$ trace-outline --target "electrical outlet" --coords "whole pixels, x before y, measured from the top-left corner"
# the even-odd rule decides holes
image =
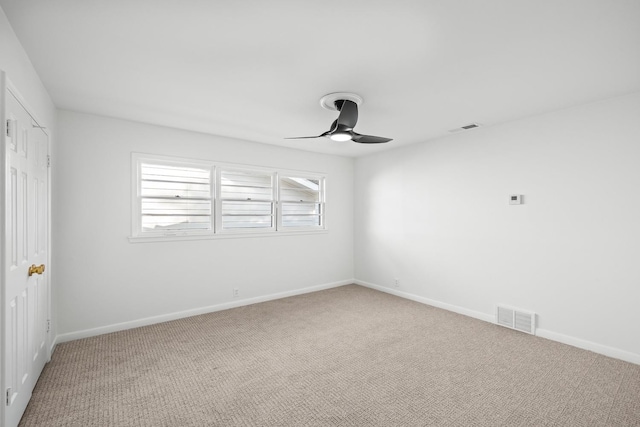
[[[398,278],[396,278],[394,282],[394,285],[396,288],[400,287],[400,282]]]
[[[239,297],[239,289],[237,288],[233,288],[233,297],[235,298]]]

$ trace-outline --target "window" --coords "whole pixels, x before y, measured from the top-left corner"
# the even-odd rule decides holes
[[[220,175],[220,192],[221,214],[222,219],[221,226],[222,230],[243,229],[275,229],[275,220],[274,173],[225,170],[221,170]]]
[[[132,158],[133,186],[132,241],[180,238],[204,238],[261,233],[288,233],[324,230],[325,226],[324,176],[320,175],[247,166],[222,164],[133,153]]]
[[[139,167],[140,228],[142,232],[157,233],[164,234],[169,231],[212,230],[212,183],[211,170],[207,167],[186,163],[150,161],[142,160]]]
[[[322,186],[324,181],[320,178],[306,178],[286,175],[279,178],[280,200],[281,226],[284,228],[306,228],[323,227],[324,205],[322,198],[323,192]]]

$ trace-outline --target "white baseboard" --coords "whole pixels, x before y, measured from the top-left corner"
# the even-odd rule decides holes
[[[269,301],[318,291],[337,287],[355,283],[354,279],[349,279],[300,289],[233,301],[209,306],[150,317],[89,329],[66,333],[58,335],[54,338],[52,349],[56,344],[70,341],[134,328],[204,314]]]
[[[536,336],[587,350],[600,354],[632,363],[640,364],[640,354],[630,352],[585,340],[543,329],[536,329]],[[356,279],[353,283],[373,289],[425,304],[461,314],[491,323],[495,323],[495,316],[430,299],[391,288],[377,285]]]
[[[464,315],[491,323],[495,323],[495,316],[488,314],[445,303],[395,289],[374,284],[356,279],[353,283],[387,293],[418,302]]]
[[[607,356],[640,365],[640,354],[638,354],[600,344],[547,330],[543,329],[536,329],[536,335],[540,337],[590,351]]]

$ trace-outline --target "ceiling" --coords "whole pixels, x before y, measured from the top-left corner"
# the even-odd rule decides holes
[[[640,90],[640,0],[621,0],[448,0],[338,0],[308,1],[292,0],[188,1],[148,0],[0,0],[1,6],[58,108],[97,114],[319,152],[349,156],[359,156],[447,135],[449,130],[474,122],[486,126]],[[395,138],[388,144],[368,145],[322,139],[284,140],[288,136],[316,135],[327,130],[338,113],[320,108],[319,99],[329,92],[355,92],[364,99],[356,132]]]

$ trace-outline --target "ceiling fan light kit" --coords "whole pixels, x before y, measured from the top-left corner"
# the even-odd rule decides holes
[[[332,134],[328,137],[332,140],[335,141],[347,141],[352,139],[351,135],[347,133],[343,133],[338,132],[336,133]]]
[[[352,93],[344,92],[335,92],[323,96],[320,100],[320,104],[323,108],[334,111],[339,111],[339,116],[332,124],[330,130],[317,136],[295,137],[284,139],[310,139],[323,137],[327,137],[334,141],[346,141],[351,140],[358,143],[364,143],[368,144],[377,143],[385,143],[393,140],[389,138],[367,135],[362,135],[353,131],[358,119],[358,107],[362,104],[363,100],[360,96]]]

